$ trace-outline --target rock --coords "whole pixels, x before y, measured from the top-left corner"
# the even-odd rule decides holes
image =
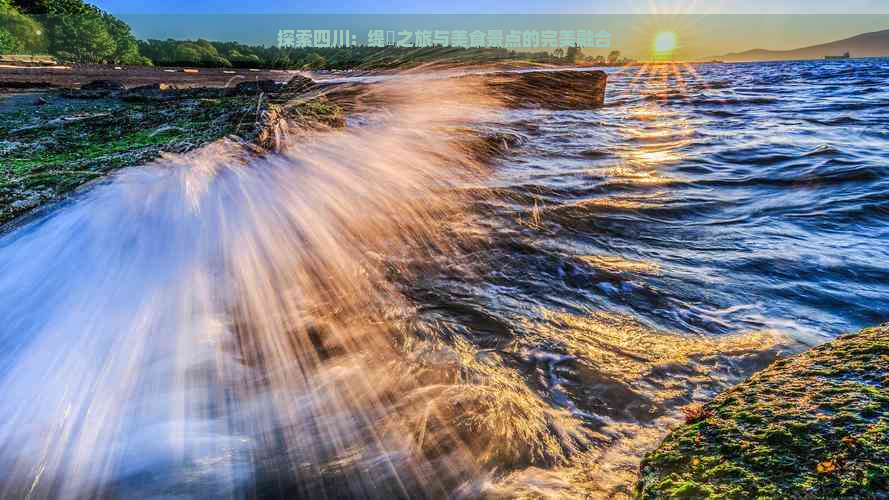
[[[286,127],[286,122],[279,110],[275,108],[263,110],[260,116],[258,131],[254,142],[262,148],[273,150],[278,150],[280,146],[279,133],[280,127]]]
[[[269,93],[276,92],[281,89],[282,86],[273,80],[256,80],[254,81],[249,81],[238,83],[234,90],[234,94],[245,95],[255,95],[261,93]]]
[[[489,88],[510,107],[518,108],[533,107],[548,109],[588,109],[603,106],[607,77],[603,71],[556,70],[558,71],[539,71],[520,73],[506,73],[472,76],[467,78],[484,78]]]
[[[166,83],[156,83],[134,87],[129,89],[123,94],[122,99],[131,102],[147,102],[172,100],[177,98],[177,92],[178,88],[174,85]]]
[[[179,89],[176,85],[168,83],[154,83],[152,84],[144,85],[130,88],[126,91],[129,93],[144,93],[165,92]]]
[[[38,81],[26,81],[4,80],[0,82],[0,89],[40,89],[55,88],[56,84],[52,82]]]
[[[642,462],[637,492],[641,498],[707,497],[746,498],[888,498],[889,484],[889,324],[839,338],[794,357],[778,361],[694,412],[685,425],[675,430]]]
[[[79,90],[70,90],[63,93],[62,95],[67,98],[78,99],[96,99],[108,97],[119,94],[126,90],[125,86],[121,82],[113,80],[96,80],[81,86]]]
[[[85,91],[102,91],[117,92],[126,90],[126,88],[121,82],[114,80],[96,80],[81,86],[80,90]]]
[[[16,99],[17,104],[28,107],[8,106],[0,111],[6,134],[0,140],[0,164],[4,165],[11,159],[20,163],[21,168],[9,169],[0,188],[0,227],[42,205],[62,198],[78,187],[120,168],[144,164],[167,152],[184,153],[225,137],[235,137],[258,155],[281,146],[283,130],[312,129],[346,125],[342,110],[323,96],[303,96],[286,106],[272,103],[270,99],[239,95],[228,96],[226,89],[219,87],[195,87],[177,88],[164,83],[133,87],[126,91],[92,90],[72,90],[66,95],[78,99],[105,97],[95,102],[68,102],[61,106],[48,106],[23,127],[17,112],[31,110],[36,95]],[[122,102],[140,99],[149,102],[137,104]],[[86,88],[98,89],[104,85],[91,85]],[[36,198],[31,197],[36,192],[45,193]],[[46,97],[55,105],[55,97]],[[113,148],[95,146],[113,144]]]
[[[478,141],[472,141],[468,148],[476,159],[483,162],[489,161],[494,158],[501,155],[510,149],[526,141],[526,137],[516,132],[505,130],[503,131],[489,131],[482,134]]]
[[[296,75],[286,83],[281,90],[285,93],[301,93],[315,86],[315,82],[310,78],[300,75]]]

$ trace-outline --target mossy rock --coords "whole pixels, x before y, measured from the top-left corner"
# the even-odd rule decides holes
[[[657,449],[646,456],[642,463],[637,491],[640,498],[845,498],[889,499],[889,326],[885,325],[840,338],[794,357],[778,361],[694,412],[690,422],[672,432]]]
[[[143,164],[156,158],[163,152],[181,153],[195,149],[225,137],[233,137],[268,148],[272,147],[276,123],[283,119],[299,127],[342,126],[346,123],[341,109],[322,95],[304,96],[294,92],[281,92],[271,96],[226,95],[223,89],[167,89],[160,84],[150,87],[163,98],[140,99],[100,98],[91,100],[69,99],[58,93],[45,94],[44,104],[37,108],[32,100],[22,100],[0,113],[0,186],[0,232],[5,223],[61,198],[82,185],[124,167]]]

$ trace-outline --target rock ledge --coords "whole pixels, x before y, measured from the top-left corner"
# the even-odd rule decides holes
[[[637,492],[641,498],[889,498],[889,324],[839,338],[794,357],[781,360],[700,408],[687,412],[689,422],[670,434],[657,449],[642,461]]]

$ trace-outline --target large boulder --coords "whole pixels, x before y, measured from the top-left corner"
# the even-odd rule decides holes
[[[153,83],[127,89],[122,96],[123,100],[131,102],[152,102],[172,100],[177,98],[177,92],[178,88],[175,85],[167,83]]]
[[[646,456],[641,465],[638,493],[643,498],[889,498],[889,326],[885,325],[840,338],[794,357],[781,360],[703,406],[686,412],[688,423],[671,433],[655,451]]]
[[[234,93],[240,95],[256,95],[262,93],[271,93],[279,91],[281,89],[282,85],[272,80],[254,80],[252,81],[247,81],[239,83],[235,88]]]
[[[126,90],[125,86],[122,82],[115,80],[95,80],[81,86],[79,90],[86,91],[99,91],[118,92]]]
[[[282,92],[289,93],[303,93],[316,85],[315,81],[310,78],[297,74],[290,79],[283,87]]]
[[[64,97],[76,99],[96,99],[119,95],[127,89],[122,82],[114,80],[95,80],[83,85],[78,90],[70,90],[63,93]]]
[[[582,70],[554,70],[550,71],[515,72],[476,76],[485,79],[487,85],[508,107],[519,108],[568,109],[588,109],[602,106],[604,102],[607,74],[599,70],[592,71]]]

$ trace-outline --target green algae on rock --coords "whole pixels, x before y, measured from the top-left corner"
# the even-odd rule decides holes
[[[57,199],[89,181],[100,178],[115,170],[151,161],[164,152],[180,153],[192,150],[224,137],[231,137],[267,148],[273,147],[273,129],[277,121],[284,119],[302,125],[343,125],[342,109],[322,95],[298,96],[291,92],[255,95],[251,93],[209,88],[170,90],[158,85],[154,92],[136,89],[116,93],[109,91],[100,96],[93,95],[95,91],[70,91],[33,94],[13,94],[0,99],[0,201],[0,225]]]
[[[889,324],[839,338],[799,355],[778,361],[740,385],[725,392],[696,412],[689,412],[688,423],[672,432],[655,451],[642,461],[637,493],[643,498],[889,498]]]

